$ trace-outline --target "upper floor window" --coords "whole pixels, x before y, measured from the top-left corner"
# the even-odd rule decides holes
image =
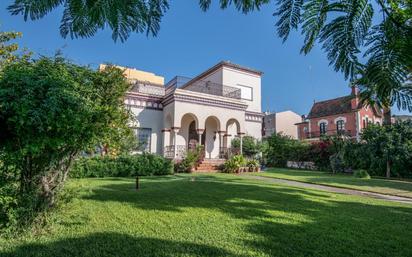
[[[336,123],[337,131],[340,132],[345,130],[345,125],[344,120],[338,120]]]
[[[237,84],[237,87],[241,89],[241,99],[246,100],[253,101],[253,88],[248,86]]]
[[[326,134],[327,130],[327,126],[326,122],[321,122],[319,125],[320,134]]]

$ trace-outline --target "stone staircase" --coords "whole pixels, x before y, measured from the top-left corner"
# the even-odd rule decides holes
[[[196,169],[196,172],[215,172],[219,170],[219,166],[225,162],[225,159],[204,159],[204,160],[200,162]]]

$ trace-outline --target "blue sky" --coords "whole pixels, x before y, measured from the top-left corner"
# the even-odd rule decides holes
[[[264,6],[261,11],[244,15],[231,8],[221,11],[215,3],[209,11],[202,13],[196,1],[171,1],[171,6],[162,21],[160,32],[157,37],[147,37],[143,34],[134,34],[124,43],[112,41],[111,31],[105,30],[88,39],[63,39],[59,33],[61,10],[54,11],[41,20],[24,22],[22,16],[11,16],[6,9],[11,0],[3,0],[0,4],[0,30],[5,31],[13,30],[23,32],[23,38],[17,42],[22,46],[42,55],[52,55],[60,48],[65,56],[78,63],[97,67],[98,63],[107,62],[153,72],[164,77],[168,80],[177,75],[192,77],[221,60],[226,60],[263,71],[262,86],[262,110],[279,111],[292,110],[300,114],[307,114],[314,100],[318,101],[341,96],[349,93],[348,83],[341,74],[337,73],[330,67],[324,54],[318,46],[307,56],[301,55],[299,51],[302,44],[302,37],[295,32],[285,44],[275,34],[275,19],[272,14],[276,7],[272,4]]]

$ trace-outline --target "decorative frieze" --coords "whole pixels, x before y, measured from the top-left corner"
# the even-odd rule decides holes
[[[259,112],[245,112],[245,120],[248,121],[262,123],[264,114]]]
[[[150,98],[146,97],[130,96],[130,95],[125,98],[125,102],[126,106],[131,107],[144,108],[158,110],[163,110],[163,106],[160,99],[158,98]]]

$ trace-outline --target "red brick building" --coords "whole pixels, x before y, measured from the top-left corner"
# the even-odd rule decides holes
[[[307,117],[302,116],[302,122],[296,123],[298,131],[298,138],[302,140],[318,140],[321,135],[344,135],[349,137],[358,139],[362,130],[371,123],[376,124],[382,124],[382,111],[375,106],[363,106],[360,102],[358,89],[356,87],[352,87],[352,91],[350,95],[314,103]]]

